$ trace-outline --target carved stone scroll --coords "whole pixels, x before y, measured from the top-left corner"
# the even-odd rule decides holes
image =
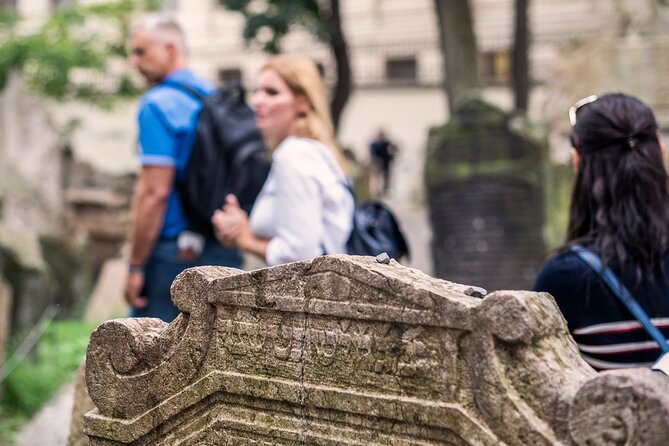
[[[151,319],[128,319],[105,322],[93,334],[88,350],[86,374],[90,395],[97,408],[85,416],[85,430],[93,445],[458,445],[521,445],[588,444],[583,436],[595,433],[581,422],[600,386],[616,389],[625,374],[606,382],[583,362],[550,295],[519,291],[498,291],[482,299],[466,295],[470,287],[432,278],[393,262],[386,266],[366,257],[328,256],[250,272],[212,267],[186,270],[172,285],[173,300],[183,313],[170,325]],[[664,410],[659,436],[667,433],[667,402],[648,391],[629,394],[625,402],[640,400]],[[625,406],[601,400],[601,404],[619,411],[625,423]],[[628,425],[640,429],[644,421],[633,417]],[[603,432],[618,427],[597,421]]]

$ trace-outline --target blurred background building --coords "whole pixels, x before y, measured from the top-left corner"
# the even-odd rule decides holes
[[[342,0],[342,23],[348,44],[354,89],[343,114],[339,135],[342,146],[352,149],[360,159],[366,160],[368,141],[379,126],[385,128],[411,162],[402,164],[410,181],[403,183],[395,193],[420,198],[420,176],[422,157],[429,127],[443,123],[448,115],[442,86],[444,74],[434,2],[426,0]],[[529,110],[530,116],[543,120],[563,119],[565,107],[578,96],[565,88],[565,60],[569,61],[569,53],[594,39],[625,34],[627,28],[646,21],[653,10],[644,4],[652,1],[596,0],[534,0],[530,2],[529,19],[531,30],[530,63],[533,88]],[[174,15],[184,28],[188,37],[193,67],[209,79],[220,83],[239,79],[252,88],[259,69],[266,56],[256,45],[247,46],[242,39],[244,20],[242,15],[224,10],[216,0],[163,0],[162,9]],[[485,86],[484,97],[506,109],[512,106],[510,83],[514,16],[512,0],[472,0],[472,6],[479,51],[480,74]],[[135,168],[132,131],[134,104],[129,104],[114,116],[94,110],[86,110],[80,131],[75,136],[74,150],[83,159],[105,170],[117,172]],[[321,62],[331,86],[336,80],[329,48],[304,31],[296,28],[284,41],[282,49],[286,52],[307,55]],[[54,7],[67,4],[69,0],[16,0],[19,13],[36,20],[46,17]],[[633,86],[643,90],[649,100],[658,98],[644,79]],[[554,139],[556,157],[563,162],[567,155],[567,146]],[[64,109],[59,115],[65,120],[71,115]],[[649,30],[641,27],[640,34],[647,35]],[[72,114],[80,113],[78,104]]]
[[[444,86],[444,66],[434,0],[341,0],[341,22],[348,46],[352,78],[352,93],[342,114],[338,135],[341,146],[350,149],[362,165],[368,163],[368,142],[381,127],[400,148],[388,198],[418,214],[424,209],[425,197],[423,172],[429,129],[448,121],[448,109]],[[544,125],[550,136],[551,160],[564,164],[568,159],[568,124],[565,111],[576,99],[594,93],[621,90],[640,96],[657,111],[662,128],[669,126],[669,90],[663,79],[669,71],[667,10],[658,0],[530,0],[528,12],[531,40],[529,50],[531,89],[528,117]],[[130,187],[105,180],[99,182],[102,173],[116,176],[131,174],[138,168],[135,145],[137,100],[119,102],[111,111],[80,102],[46,101],[43,124],[33,115],[30,131],[17,131],[16,120],[27,120],[26,116],[10,112],[13,107],[26,107],[15,82],[3,94],[5,130],[0,151],[34,182],[41,184],[47,202],[60,203],[64,198],[77,221],[104,240],[113,240],[112,248],[101,249],[107,255],[116,248],[123,232],[124,217],[109,223],[109,207],[121,208],[128,201],[117,195],[103,195],[87,189],[106,188],[125,195]],[[155,3],[181,23],[187,35],[193,69],[218,84],[240,79],[251,90],[266,56],[258,44],[246,44],[243,38],[244,16],[221,8],[219,0],[165,0]],[[484,99],[508,111],[514,107],[511,82],[514,17],[514,0],[471,0]],[[295,26],[282,42],[282,51],[310,56],[322,64],[329,86],[336,84],[335,62],[329,47],[301,28]],[[96,0],[2,0],[16,7],[27,29],[43,23],[56,9],[70,5],[102,3]],[[56,162],[17,162],[25,156],[47,159],[64,134],[72,158],[88,167],[75,169],[59,168]],[[113,83],[119,72],[133,72],[125,61],[113,60],[107,73],[77,72],[74,81],[95,82],[101,90]],[[428,272],[432,271],[429,259],[412,264]],[[417,240],[417,244],[429,243],[429,228]],[[58,181],[73,189],[58,195]],[[424,219],[411,226],[427,226]]]

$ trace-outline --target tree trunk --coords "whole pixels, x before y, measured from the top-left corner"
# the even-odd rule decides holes
[[[513,54],[513,78],[514,102],[516,110],[527,112],[528,107],[529,97],[531,85],[529,59],[529,37],[528,14],[529,0],[515,0],[515,24]]]
[[[0,0],[0,9],[4,9],[7,8],[15,12],[16,8],[17,0]]]
[[[327,15],[326,20],[328,32],[330,36],[330,45],[336,62],[337,82],[331,104],[332,117],[335,129],[337,131],[342,113],[349,98],[352,89],[351,70],[347,45],[341,24],[340,8],[340,4],[339,0],[330,0],[330,10]]]
[[[456,104],[470,93],[480,90],[478,67],[478,55],[477,46],[469,0],[435,0],[435,5],[441,44],[445,67],[445,87],[448,99],[449,111],[453,111]]]

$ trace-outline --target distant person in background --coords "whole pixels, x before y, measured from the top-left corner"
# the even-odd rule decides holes
[[[396,145],[388,139],[383,129],[379,129],[378,133],[370,143],[370,153],[373,168],[378,175],[380,175],[383,183],[382,188],[383,193],[385,193],[389,190],[392,164],[393,161],[398,149]]]
[[[533,289],[548,292],[554,296],[584,359],[595,368],[601,370],[629,367],[650,366],[660,355],[659,348],[632,314],[610,290],[597,272],[577,256],[572,247],[579,244],[593,252],[618,276],[664,337],[669,336],[669,206],[668,177],[663,162],[663,152],[653,111],[636,98],[621,94],[610,94],[598,98],[590,97],[571,109],[572,131],[572,162],[576,175],[570,210],[567,242],[542,268]]]
[[[157,317],[169,322],[179,314],[170,297],[170,287],[175,277],[186,268],[201,265],[219,265],[240,267],[242,259],[238,250],[223,248],[212,236],[209,240],[192,231],[184,213],[175,182],[184,177],[186,165],[193,147],[198,115],[202,104],[189,94],[168,83],[183,84],[205,95],[214,92],[213,85],[199,77],[189,69],[184,37],[180,28],[171,18],[151,13],[132,26],[130,40],[130,61],[152,87],[142,98],[138,114],[139,133],[138,142],[142,168],[136,185],[133,212],[132,237],[129,271],[124,294],[132,309],[132,317]]]
[[[344,157],[334,141],[334,135],[325,86],[315,63],[307,58],[281,55],[270,58],[262,69],[253,100],[257,125],[268,145],[273,150],[271,170],[249,216],[240,208],[235,195],[230,195],[224,208],[216,213],[212,219],[217,236],[223,245],[236,247],[261,257],[269,266],[311,258],[324,254],[344,253],[351,228],[354,203],[353,198],[346,186],[347,179]]]

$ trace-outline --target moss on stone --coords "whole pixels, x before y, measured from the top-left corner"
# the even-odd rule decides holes
[[[548,144],[546,126],[534,123],[523,114],[505,112],[499,108],[480,99],[472,99],[461,106],[447,123],[439,127],[432,128],[429,135],[425,168],[425,180],[427,187],[436,186],[446,181],[466,181],[477,175],[505,175],[525,179],[532,183],[537,182],[543,174]]]

